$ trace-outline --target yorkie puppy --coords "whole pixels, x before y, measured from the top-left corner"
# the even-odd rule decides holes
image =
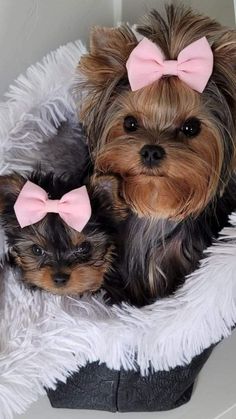
[[[97,174],[113,176],[119,180],[120,193],[132,212],[123,228],[118,269],[120,273],[117,285],[118,298],[125,299],[139,305],[152,302],[155,298],[170,295],[184,280],[185,276],[196,268],[204,250],[227,222],[228,214],[235,208],[236,192],[234,175],[236,127],[236,31],[223,27],[215,21],[185,8],[171,5],[166,7],[166,19],[153,9],[136,29],[143,38],[139,43],[134,32],[125,25],[114,29],[94,28],[91,37],[90,52],[81,59],[79,66],[79,88],[84,90],[84,100],[82,104],[81,115],[87,134]],[[109,282],[110,291],[115,291],[115,276]]]
[[[106,187],[103,191],[98,185],[89,188],[88,190],[72,177],[58,177],[51,173],[35,172],[26,178],[16,173],[0,177],[0,221],[4,230],[8,245],[10,262],[23,281],[30,286],[37,287],[53,293],[75,295],[89,291],[93,292],[100,288],[104,280],[104,276],[111,268],[115,246],[114,237],[116,226],[116,219],[111,205],[106,195]],[[115,187],[113,183],[112,189],[114,194]]]

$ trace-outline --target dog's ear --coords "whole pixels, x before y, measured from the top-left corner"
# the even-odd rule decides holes
[[[230,109],[236,111],[236,30],[229,30],[223,29],[221,34],[214,41],[212,46],[214,57],[214,63],[213,80],[227,100],[229,105]]]
[[[121,26],[117,28],[101,28],[97,27],[92,30],[90,42],[90,52],[82,57],[78,66],[78,83],[76,89],[77,92],[82,92],[81,108],[79,110],[81,122],[84,124],[92,149],[96,146],[96,142],[102,127],[104,120],[104,116],[107,112],[108,108],[112,102],[114,97],[121,93],[121,91],[128,87],[128,81],[126,67],[126,62],[131,52],[138,42],[132,30],[127,26]]]
[[[18,174],[14,173],[12,174],[0,176],[0,217],[5,216],[11,216],[14,212],[14,205],[19,194],[26,181],[24,177]]]
[[[117,82],[121,79],[126,76],[126,62],[132,50],[137,44],[137,40],[132,30],[127,26],[121,26],[117,28],[108,28],[96,27],[92,29],[90,37],[90,52],[81,58],[78,69],[85,77],[87,85],[92,85],[103,89],[111,83]]]

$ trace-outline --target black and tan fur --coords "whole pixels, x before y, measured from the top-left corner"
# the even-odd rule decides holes
[[[51,199],[59,199],[66,193],[83,185],[80,180],[69,176],[62,176],[58,177],[51,173],[46,174],[38,171],[26,177],[15,173],[0,177],[0,221],[6,237],[9,251],[9,257],[12,265],[25,284],[58,294],[65,294],[74,295],[81,294],[86,291],[94,292],[100,288],[104,280],[104,275],[110,271],[116,250],[114,239],[117,227],[118,212],[113,211],[105,189],[101,191],[98,186],[88,187],[92,210],[92,215],[89,221],[81,233],[71,228],[62,220],[58,214],[47,214],[43,220],[22,229],[19,225],[14,212],[14,204],[23,186],[28,179],[43,188]],[[113,194],[115,189],[113,184]]]

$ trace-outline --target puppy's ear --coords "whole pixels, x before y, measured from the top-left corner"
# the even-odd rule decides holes
[[[14,212],[14,205],[19,194],[26,181],[25,178],[18,174],[13,174],[1,176],[0,177],[0,216],[11,216]]]
[[[88,135],[90,146],[94,148],[99,137],[104,121],[104,116],[107,112],[108,108],[115,97],[128,87],[128,81],[126,69],[126,62],[131,52],[138,42],[132,30],[127,26],[121,26],[117,28],[101,28],[97,27],[92,30],[90,42],[90,52],[81,58],[78,68],[78,84],[76,88],[77,92],[82,92],[81,109],[79,109],[80,119],[84,125]]]

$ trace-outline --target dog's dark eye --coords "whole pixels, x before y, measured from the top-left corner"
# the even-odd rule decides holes
[[[194,117],[192,118],[190,118],[184,122],[183,126],[181,128],[181,132],[186,136],[190,138],[193,137],[197,136],[200,133],[201,129],[201,124],[200,120]]]
[[[91,244],[87,241],[85,241],[83,242],[76,247],[76,253],[77,255],[86,256],[90,253],[91,249]]]
[[[32,253],[36,256],[42,256],[44,254],[44,250],[39,246],[35,244],[33,244],[31,250],[32,248]]]
[[[129,132],[133,132],[137,130],[138,128],[138,122],[136,118],[132,116],[127,116],[124,118],[124,122],[123,124],[125,131]]]

